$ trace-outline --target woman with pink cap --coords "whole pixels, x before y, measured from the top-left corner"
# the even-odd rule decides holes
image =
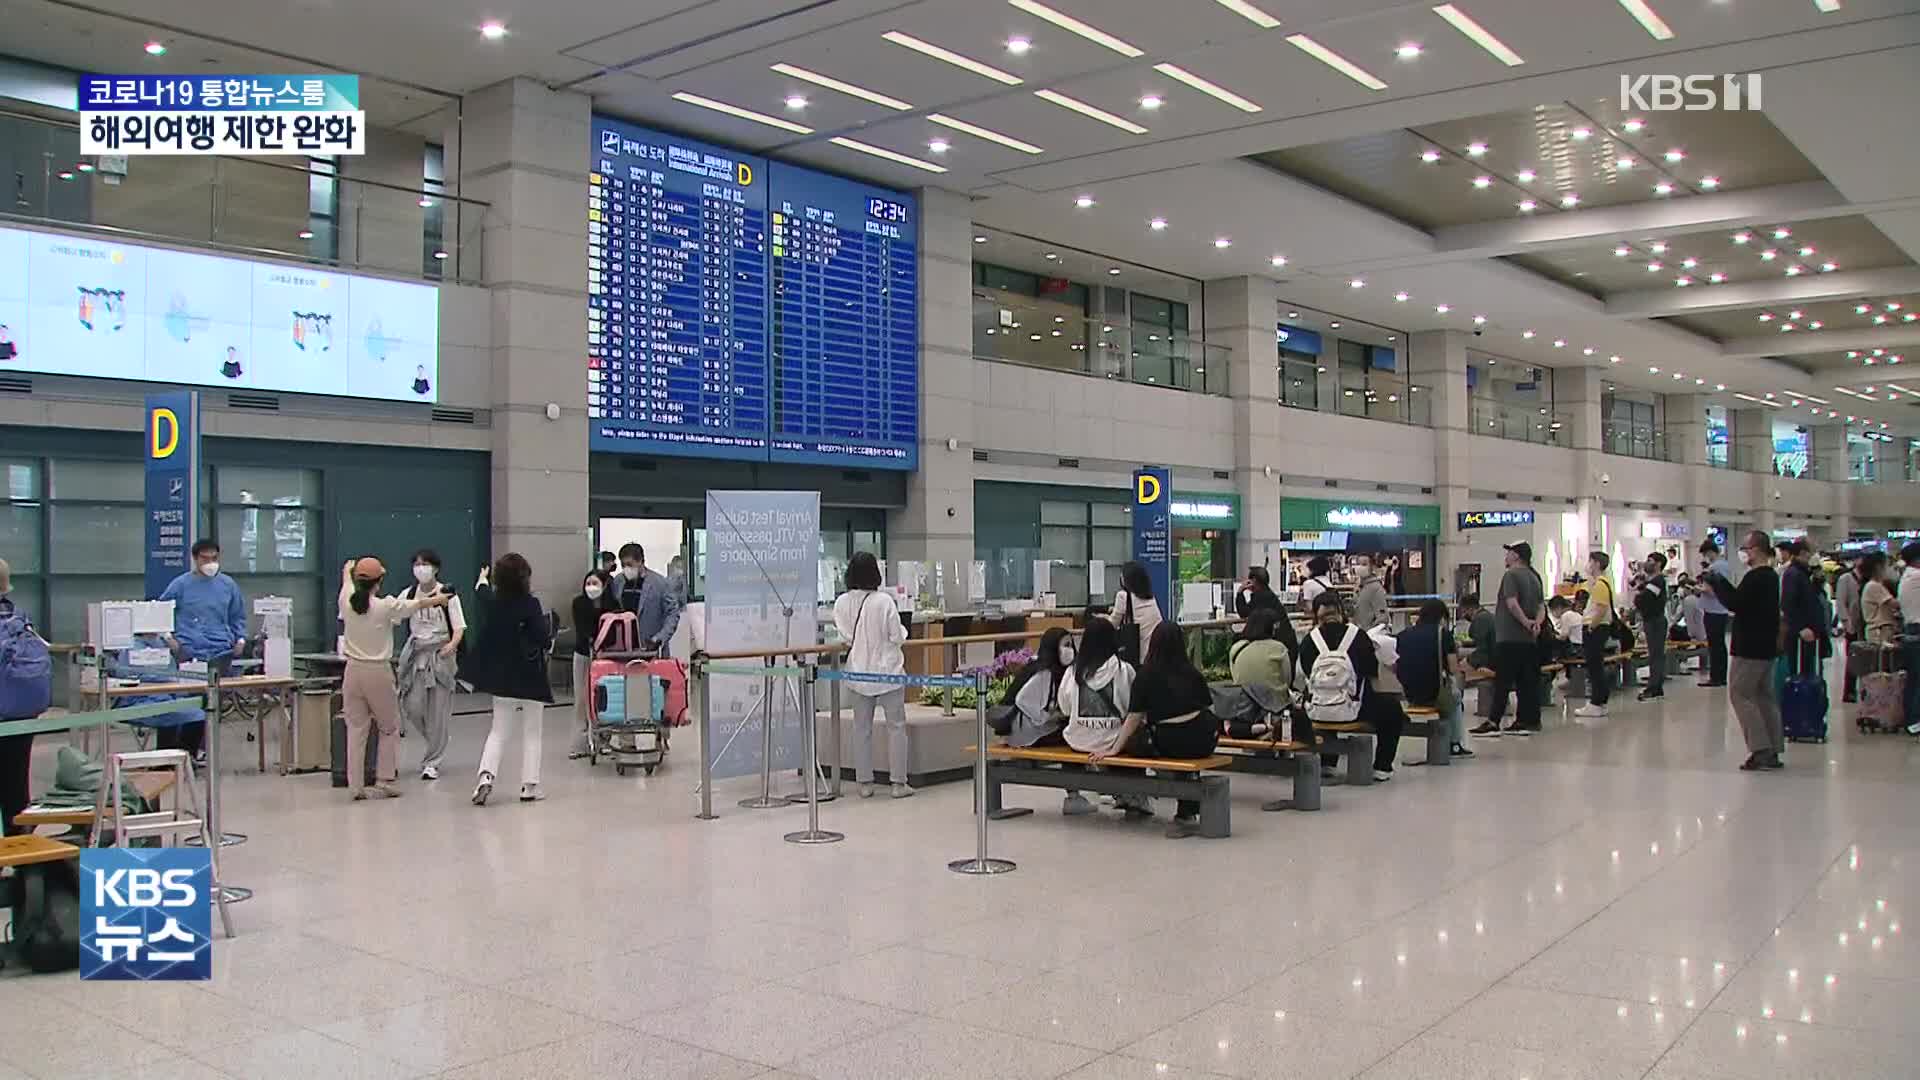
[[[338,607],[344,625],[343,652],[346,662],[343,689],[345,720],[348,733],[347,779],[354,800],[397,797],[402,793],[396,788],[399,727],[399,708],[392,662],[394,625],[421,609],[447,605],[451,594],[443,591],[410,599],[376,595],[386,571],[379,559],[369,556],[345,563]],[[377,724],[379,735],[375,784],[363,788],[368,730]]]

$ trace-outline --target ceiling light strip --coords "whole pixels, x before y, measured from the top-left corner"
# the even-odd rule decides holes
[[[1127,42],[1034,0],[1007,0],[1012,6],[1131,59],[1144,55],[1143,51]]]
[[[889,31],[882,36],[888,41],[1006,85],[1020,85],[1023,81],[1020,77],[904,33],[897,31]]]
[[[1811,394],[1796,392],[1788,392],[1795,396],[1824,405],[1832,404],[1831,402]]]
[[[1280,20],[1245,0],[1216,0],[1220,5],[1254,23],[1264,29],[1271,29],[1280,25]]]
[[[1356,82],[1372,90],[1383,90],[1387,88],[1386,83],[1304,34],[1289,35],[1287,40],[1306,53]]]
[[[1037,155],[1044,153],[1043,148],[943,114],[935,113],[926,117],[929,121],[961,132],[1029,154]]]
[[[1256,113],[1262,111],[1261,106],[1197,75],[1170,63],[1160,63],[1153,66],[1155,70],[1246,113]]]
[[[910,103],[821,74],[784,63],[778,63],[771,66],[772,71],[808,82],[850,96],[899,111],[910,111],[914,108]]]
[[[686,92],[676,92],[671,96],[675,100],[803,135],[814,134],[814,129],[776,117]]]
[[[1034,94],[1042,99],[1136,135],[1148,133],[1148,129],[1118,116],[1086,103],[1051,90],[1038,90]]]
[[[1506,44],[1482,27],[1456,4],[1448,3],[1433,7],[1433,12],[1451,25],[1462,34],[1507,66],[1518,66],[1524,63],[1523,59]]]
[[[1619,0],[1620,4],[1639,22],[1654,39],[1662,41],[1669,40],[1674,37],[1674,32],[1652,8],[1646,0]]]
[[[949,170],[943,166],[886,149],[843,137],[836,136],[829,139],[830,143],[886,160],[935,173],[945,173]]]

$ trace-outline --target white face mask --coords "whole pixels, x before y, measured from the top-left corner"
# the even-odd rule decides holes
[[[622,573],[627,581],[635,581],[639,580],[642,571],[642,567],[636,566],[627,566],[622,568]]]
[[[1742,549],[1737,554],[1738,562],[1744,566],[1749,564],[1750,560],[1750,556],[1748,550]]]
[[[412,567],[415,580],[421,584],[431,583],[435,576],[435,570],[431,565],[423,564]]]
[[[197,568],[200,573],[207,577],[211,578],[217,576],[220,570],[220,563],[216,560],[199,564]]]
[[[1059,655],[1061,663],[1063,667],[1071,667],[1075,661],[1076,655],[1075,649],[1072,645],[1063,643],[1059,649]]]
[[[590,599],[596,600],[602,596],[604,590],[603,586],[596,583],[584,587],[584,595]]]

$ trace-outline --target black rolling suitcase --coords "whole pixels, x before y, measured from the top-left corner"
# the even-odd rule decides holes
[[[335,712],[331,719],[331,783],[334,788],[348,788],[347,757],[347,732],[343,712]],[[369,730],[365,767],[364,786],[372,786],[376,782],[378,730]]]

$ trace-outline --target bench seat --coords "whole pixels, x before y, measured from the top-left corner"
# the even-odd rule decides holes
[[[1152,769],[1156,771],[1197,773],[1228,768],[1234,760],[1222,754],[1205,758],[1189,759],[1167,759],[1124,756],[1110,756],[1097,763],[1102,768]],[[988,757],[1003,760],[1022,760],[1088,766],[1095,764],[1087,753],[1062,746],[1030,747],[1026,748],[989,744]]]
[[[1200,805],[1199,835],[1210,839],[1230,836],[1229,780],[1221,771],[1241,760],[1226,754],[1194,759],[1164,759],[1119,755],[1093,762],[1087,753],[1060,746],[1022,748],[989,743],[986,776],[986,814],[995,819],[1020,816],[1031,810],[1004,807],[1002,790],[1005,783],[1110,794],[1170,798],[1195,801]]]
[[[30,807],[16,814],[13,824],[29,829],[45,825],[61,825],[84,828],[93,823],[93,809],[89,807],[34,808]],[[153,803],[174,786],[175,781],[171,772],[145,772],[130,774],[128,781],[148,803]],[[110,822],[117,810],[117,805],[108,805],[106,816]]]
[[[73,845],[46,837],[30,834],[20,834],[0,838],[0,867],[14,867],[58,861],[78,857],[79,849]]]

